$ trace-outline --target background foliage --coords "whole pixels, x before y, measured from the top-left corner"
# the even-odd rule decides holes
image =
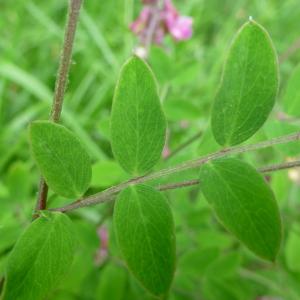
[[[259,0],[255,1],[237,0],[217,1],[192,0],[176,2],[180,12],[194,17],[194,34],[192,40],[176,44],[170,39],[165,42],[165,49],[151,48],[150,63],[158,79],[169,128],[168,143],[171,151],[198,132],[203,132],[200,138],[184,150],[168,160],[162,159],[157,168],[170,165],[205,154],[218,148],[208,128],[210,108],[220,79],[221,69],[229,43],[234,34],[250,15],[267,29],[271,36],[280,57],[281,90],[273,113],[265,125],[248,143],[296,131],[300,121],[296,118],[287,121],[282,112],[288,98],[284,96],[287,82],[300,59],[300,51],[289,54],[291,47],[299,38],[299,26],[300,12],[298,0],[275,1]],[[1,0],[0,5],[0,223],[0,272],[2,277],[8,255],[22,230],[30,222],[35,200],[39,175],[30,155],[26,128],[29,122],[36,119],[47,119],[50,108],[68,1],[15,1]],[[175,215],[175,227],[177,238],[177,270],[169,299],[258,299],[263,296],[290,300],[300,299],[300,274],[299,173],[296,169],[272,174],[269,179],[281,209],[284,228],[284,242],[276,265],[262,261],[252,254],[218,224],[197,188],[191,188],[166,193]],[[77,34],[69,83],[61,121],[77,135],[86,146],[93,160],[92,188],[87,193],[99,191],[128,177],[113,160],[110,144],[109,120],[112,97],[119,69],[132,52],[137,40],[128,29],[128,24],[139,14],[140,1],[126,0],[94,1],[85,1]],[[48,299],[87,299],[152,299],[128,273],[121,261],[111,224],[111,204],[76,210],[70,216],[76,225],[79,244],[71,272]],[[243,158],[259,166],[290,159],[300,154],[299,143],[295,143],[261,151],[254,154],[244,154]],[[50,194],[49,207],[65,204],[66,200]],[[174,181],[194,178],[196,173],[191,171],[172,177]],[[109,242],[108,247],[102,236],[102,246],[96,231],[103,229],[107,231]]]

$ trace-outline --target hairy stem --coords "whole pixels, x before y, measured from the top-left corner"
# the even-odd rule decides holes
[[[197,159],[188,161],[180,164],[176,166],[167,168],[144,176],[134,178],[130,180],[109,188],[101,192],[76,201],[64,207],[54,209],[52,210],[65,212],[76,209],[82,207],[89,206],[108,201],[114,198],[115,194],[116,194],[124,189],[129,186],[135,185],[146,182],[173,174],[181,172],[185,170],[190,169],[196,168],[212,160],[223,157],[231,155],[238,154],[270,147],[274,145],[282,144],[298,140],[300,139],[300,132],[292,134],[273,139],[255,144],[240,146],[236,146],[221,150],[211,154],[201,157]],[[294,167],[289,165],[292,163],[286,163],[288,164],[268,167],[262,170],[263,172],[279,170],[278,166],[281,166],[281,169],[286,168],[285,166]]]
[[[59,121],[62,109],[63,100],[66,87],[71,60],[74,41],[79,15],[82,0],[70,0],[70,3],[68,15],[68,20],[66,26],[63,46],[58,72],[55,88],[53,105],[51,110],[50,119],[55,122]]]
[[[66,87],[71,60],[74,41],[79,14],[82,2],[82,0],[70,0],[67,23],[65,29],[65,31],[63,47],[59,65],[58,74],[56,79],[54,95],[53,103],[50,115],[50,120],[54,122],[58,122],[61,114],[64,95]],[[38,196],[36,206],[36,210],[42,210],[46,209],[48,189],[47,185],[44,179],[41,177],[40,182]]]

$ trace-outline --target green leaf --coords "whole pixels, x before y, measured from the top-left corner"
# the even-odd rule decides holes
[[[56,193],[67,198],[78,198],[84,194],[88,187],[91,179],[91,164],[89,156],[87,152],[77,137],[73,133],[63,126],[47,121],[37,121],[32,123],[29,127],[31,147],[34,158],[42,174],[50,188]]]
[[[200,172],[200,184],[204,195],[214,210],[221,223],[251,250],[259,256],[268,260],[274,261],[278,253],[281,241],[281,223],[279,211],[274,195],[262,176],[250,165],[240,160],[232,158],[227,158],[215,160],[202,166]]]
[[[147,64],[137,57],[133,57],[123,66],[116,89],[112,107],[111,126],[111,140],[113,153],[123,168],[129,173],[135,175],[140,175],[150,170],[160,158],[165,141],[166,123],[164,114],[163,114],[157,90],[156,82],[153,74]]]
[[[300,91],[299,87],[300,81],[300,65],[298,65],[293,72],[289,80],[288,79],[287,85],[283,98],[283,107],[285,112],[291,116],[300,117]]]
[[[170,287],[173,277],[175,266],[175,240],[173,218],[170,208],[166,200],[161,193],[149,186],[143,185],[136,186],[127,188],[118,195],[114,211],[114,225],[119,246],[125,260],[129,268],[142,285],[153,294],[158,296],[166,294]]]
[[[69,269],[73,260],[74,248],[74,234],[72,224],[70,220],[65,214],[59,213],[43,213],[43,215],[31,223],[19,239],[9,257],[7,268],[3,300],[37,300],[44,299],[48,294],[62,279]]]
[[[221,83],[213,105],[211,122],[213,133],[217,142],[221,145],[236,145],[248,139],[263,125],[274,105],[278,89],[278,66],[277,57],[271,40],[268,34],[263,27],[253,21],[249,21],[240,29],[231,46],[224,68]]]

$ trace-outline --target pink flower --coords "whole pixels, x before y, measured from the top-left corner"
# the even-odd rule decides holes
[[[148,46],[145,44],[149,43],[149,34],[150,36],[150,41],[157,44],[161,44],[166,34],[170,34],[176,41],[186,40],[192,37],[192,29],[193,21],[191,17],[181,16],[173,5],[172,0],[162,0],[162,5],[156,0],[142,0],[144,6],[138,18],[130,25],[130,29],[137,35],[138,35],[143,45]]]

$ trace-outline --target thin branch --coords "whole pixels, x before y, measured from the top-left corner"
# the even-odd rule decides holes
[[[135,185],[146,182],[173,174],[181,172],[185,170],[199,167],[204,164],[212,160],[223,157],[231,155],[238,154],[261,149],[298,140],[300,139],[300,132],[292,134],[273,139],[255,144],[240,146],[236,146],[218,151],[214,153],[201,157],[197,159],[188,161],[180,164],[176,166],[167,168],[144,176],[134,178],[130,180],[109,188],[101,192],[76,201],[64,207],[53,209],[51,210],[59,211],[63,212],[73,210],[77,208],[94,205],[100,203],[112,200],[113,196],[127,187],[133,185]]]
[[[50,120],[54,122],[58,122],[61,114],[64,95],[66,87],[71,60],[74,41],[79,14],[82,2],[82,0],[70,0],[68,12],[68,17],[66,26],[65,31],[63,47],[59,65],[58,74],[56,79],[54,95],[53,103],[50,115]],[[41,178],[40,181],[38,196],[36,206],[36,210],[42,210],[46,209],[46,206],[48,190],[47,184],[43,178]],[[37,217],[35,213],[34,218]]]
[[[278,164],[273,165],[259,168],[259,171],[262,173],[268,173],[281,170],[293,168],[298,167],[300,167],[300,160],[296,161],[294,161]]]
[[[182,181],[184,182],[171,183],[163,185],[158,186],[157,188],[159,191],[163,191],[175,189],[188,187],[196,185],[197,185],[201,182],[197,179],[193,179],[195,180]]]
[[[282,170],[287,169],[298,167],[300,167],[300,159],[299,161],[295,161],[278,164],[273,165],[264,167],[257,169],[262,173],[269,173]],[[183,188],[193,186],[200,184],[200,180],[196,179],[195,179],[187,181],[174,183],[172,183],[163,185],[158,187],[158,190],[163,191],[173,189]]]
[[[186,141],[177,147],[175,150],[165,157],[165,160],[167,160],[174,156],[187,147],[195,141],[199,139],[202,135],[202,130],[194,135]]]

